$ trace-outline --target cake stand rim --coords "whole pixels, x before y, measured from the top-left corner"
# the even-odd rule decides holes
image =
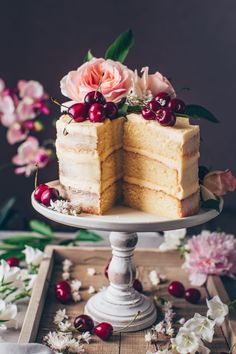
[[[36,201],[34,197],[34,192],[32,192],[31,201],[33,208],[39,213],[50,220],[69,226],[94,230],[96,230],[126,232],[140,232],[161,231],[185,228],[187,228],[199,225],[211,220],[219,215],[223,208],[223,199],[220,197],[220,212],[212,209],[210,210],[202,210],[197,215],[176,219],[161,218],[157,216],[126,207],[121,207],[120,205],[121,210],[127,211],[127,214],[106,214],[101,216],[89,214],[83,214],[76,216],[59,213],[44,206]],[[136,220],[135,216],[131,217],[128,212],[137,213]],[[114,212],[119,206],[110,210]]]

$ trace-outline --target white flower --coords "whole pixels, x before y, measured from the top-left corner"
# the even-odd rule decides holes
[[[173,326],[172,328],[172,323],[170,322],[168,323],[167,324],[165,333],[169,336],[171,337],[175,335],[174,334],[175,332]]]
[[[4,322],[4,325],[8,328],[13,327],[17,328],[17,323],[15,317],[16,319],[17,311],[17,306],[14,304],[7,303],[3,300],[0,299],[0,322]]]
[[[160,284],[160,279],[156,271],[154,270],[152,270],[149,274],[149,278],[152,284],[152,285],[156,286]]]
[[[156,326],[155,324],[154,330],[158,333],[165,334],[166,328],[166,323],[164,321],[160,321]]]
[[[90,276],[94,276],[96,273],[96,272],[95,268],[88,268],[87,270],[87,274]]]
[[[162,251],[173,250],[177,249],[180,244],[181,244],[181,240],[186,236],[186,229],[178,229],[180,230],[175,230],[165,231],[164,234],[164,242],[160,245],[159,249]]]
[[[62,322],[58,323],[58,327],[60,331],[61,330],[63,332],[69,331],[71,328],[71,323],[68,321],[64,321],[66,322]]]
[[[35,283],[37,278],[37,274],[29,274],[29,278],[28,278],[29,280],[28,285],[27,283],[25,290],[26,288],[26,290],[31,292]]]
[[[222,302],[219,296],[215,296],[210,300],[206,299],[207,307],[208,307],[207,316],[214,320],[217,325],[221,325],[224,321],[226,315],[227,316],[229,311],[228,306]]]
[[[68,319],[68,316],[66,314],[66,309],[61,310],[60,308],[56,313],[55,318],[54,316],[54,321],[52,321],[56,324],[58,324],[66,319]]]
[[[33,248],[29,246],[25,246],[25,249],[22,251],[25,255],[25,259],[27,264],[29,265],[38,266],[41,262],[43,258],[44,254],[41,250],[34,248]]]
[[[74,302],[78,302],[82,300],[82,298],[79,292],[78,291],[74,291],[73,293],[72,291],[72,295]]]
[[[52,201],[51,199],[49,209],[51,209],[55,211],[63,214],[76,216],[80,214],[80,209],[78,208],[75,209],[71,203],[69,201],[65,200],[60,200]]]
[[[62,275],[63,280],[69,280],[70,278],[70,273],[68,272],[63,272]]]
[[[66,350],[70,341],[71,337],[70,335],[65,335],[64,333],[56,332],[50,332],[45,336],[44,340],[51,349],[55,351],[57,350],[62,352]]]
[[[144,339],[145,337],[145,342],[151,342],[152,340],[152,334],[150,331],[146,333]]]
[[[190,319],[186,322],[185,323],[183,327],[190,331],[193,331],[197,336],[206,341],[211,342],[212,342],[213,339],[215,322],[209,319],[205,316],[203,316],[197,313],[195,313],[194,317]]]
[[[82,345],[81,346],[80,341],[78,341],[74,338],[71,338],[68,342],[68,351],[69,353],[73,353],[77,354],[84,353],[84,349]]]
[[[81,288],[82,284],[80,280],[74,279],[76,280],[72,280],[71,284],[70,284],[72,292],[75,291],[77,291]]]
[[[199,337],[197,337],[195,333],[188,330],[184,328],[180,328],[180,329],[176,337],[171,339],[171,342],[175,347],[178,352],[178,353],[182,354],[195,353],[198,349],[200,344],[199,341]]]
[[[163,307],[162,306],[163,311],[167,311],[173,308],[173,305],[171,301],[165,301]]]
[[[0,283],[12,283],[17,282],[17,279],[20,273],[20,268],[18,267],[10,267],[8,263],[4,260],[1,260],[0,265]],[[15,287],[17,285],[15,284],[10,284]]]
[[[183,325],[185,322],[186,321],[185,318],[182,318],[178,321],[180,325]]]
[[[94,286],[90,285],[88,289],[88,293],[91,294],[95,293],[96,292],[96,288],[95,290]]]
[[[65,272],[69,272],[71,267],[72,267],[73,263],[68,259],[65,259],[62,263],[63,267],[63,271]]]
[[[87,343],[88,344],[89,344],[92,338],[91,339],[91,335],[90,332],[87,331],[78,336],[78,340],[81,340]]]

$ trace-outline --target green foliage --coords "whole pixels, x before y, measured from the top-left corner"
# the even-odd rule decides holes
[[[82,229],[75,235],[75,239],[76,241],[85,242],[97,242],[102,240],[102,237],[97,234],[94,232]]]
[[[187,116],[189,116],[193,118],[200,119],[202,118],[214,123],[218,123],[220,121],[212,113],[205,108],[199,105],[195,105],[191,104],[192,105],[187,105],[185,110],[185,115],[184,114],[183,117],[186,115]]]
[[[13,197],[11,198],[10,198],[1,206],[0,211],[0,230],[3,226],[5,222],[6,223],[8,219],[10,212],[15,203],[16,199]]]
[[[53,232],[50,226],[46,224],[45,223],[38,220],[31,220],[29,224],[30,227],[32,231],[36,232],[43,236],[48,238],[52,238],[54,237]]]
[[[128,54],[131,47],[133,46],[134,42],[134,37],[132,32],[133,31],[129,29],[129,30],[122,33],[116,38],[114,42],[110,45],[105,54],[105,59],[111,59],[115,61],[118,61],[122,63],[124,62]]]
[[[94,57],[90,49],[89,50],[85,56],[84,59],[83,63],[84,61],[84,63],[89,61]]]
[[[201,203],[201,207],[205,209],[214,209],[219,212],[220,212],[219,204],[219,200],[217,199],[209,199],[205,201],[202,201]]]

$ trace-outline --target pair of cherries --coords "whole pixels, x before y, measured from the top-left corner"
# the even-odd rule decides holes
[[[173,296],[179,298],[185,298],[185,300],[193,304],[197,304],[200,300],[201,298],[201,294],[199,290],[195,288],[190,288],[186,290],[185,289],[184,285],[180,282],[178,281],[174,281],[170,283],[168,287],[168,292]]]
[[[58,199],[59,197],[59,193],[57,189],[49,187],[49,186],[45,184],[41,184],[35,189],[34,194],[34,198],[39,202],[46,206],[49,206],[51,201],[54,201]]]
[[[118,109],[117,105],[113,102],[106,102],[105,98],[100,91],[92,91],[87,93],[84,99],[84,103],[76,103],[69,107],[67,113],[73,118],[75,122],[81,122],[85,121],[88,117],[91,122],[96,123],[102,122],[106,117],[110,118],[111,120],[116,118],[118,113]]]
[[[166,126],[174,126],[176,122],[176,114],[183,114],[186,108],[185,104],[181,99],[175,98],[171,98],[170,94],[166,92],[160,92],[150,101],[143,107],[141,112],[144,119],[149,120],[157,120],[161,125]]]

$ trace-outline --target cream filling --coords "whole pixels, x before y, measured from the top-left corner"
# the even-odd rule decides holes
[[[169,195],[170,195],[179,200],[182,200],[188,197],[198,191],[199,187],[199,186],[198,182],[185,187],[184,189],[180,186],[178,186],[179,190],[179,191],[173,186],[164,186],[159,184],[155,184],[148,181],[138,179],[133,177],[125,176],[123,177],[124,181],[133,184],[153,190],[157,191],[161,191]]]

